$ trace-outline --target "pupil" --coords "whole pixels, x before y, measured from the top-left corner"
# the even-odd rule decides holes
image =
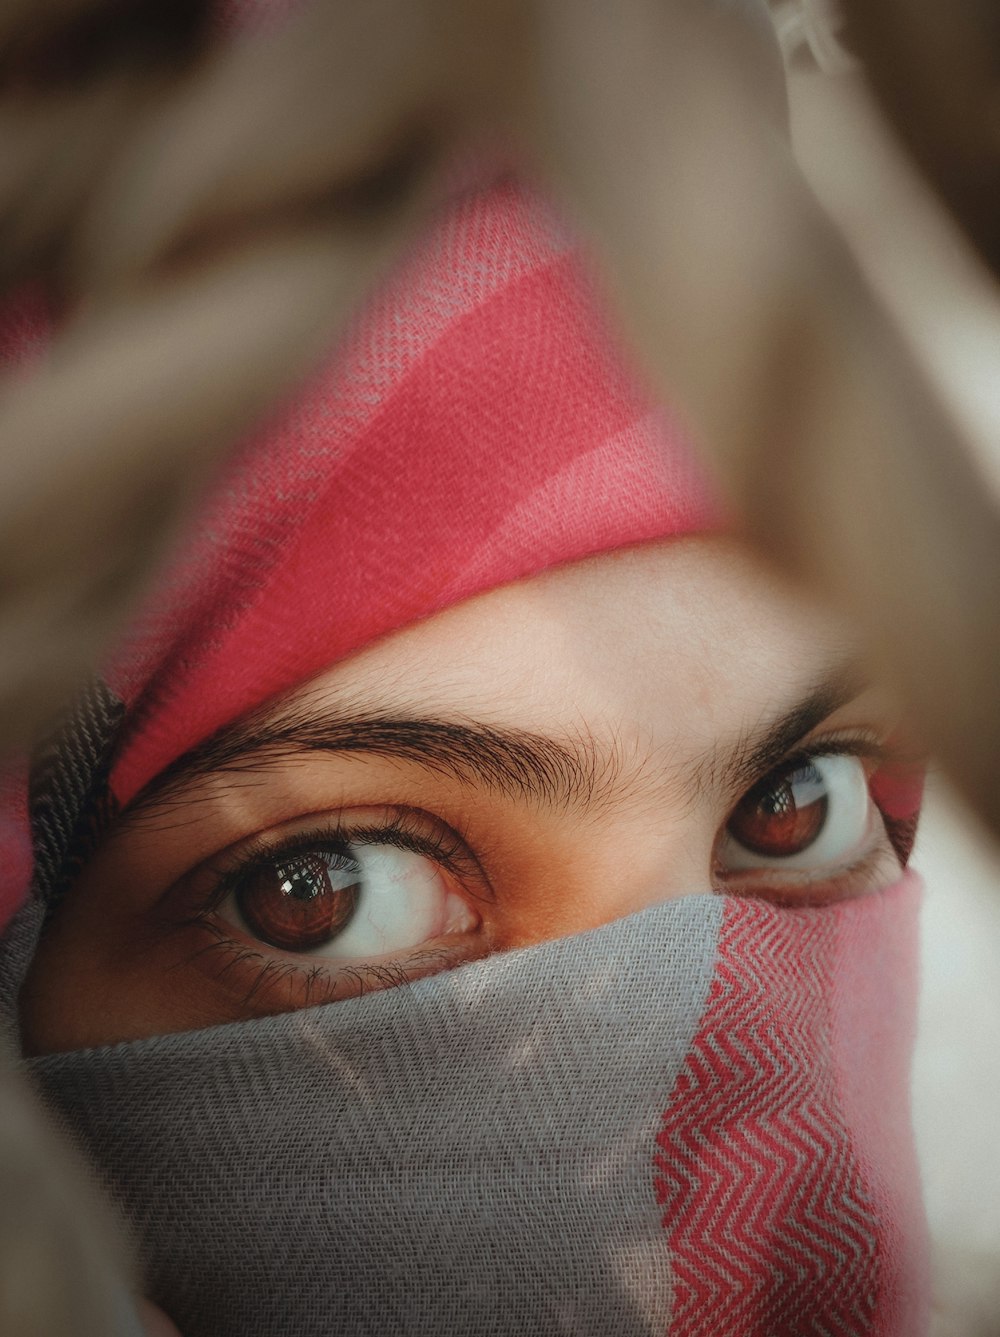
[[[236,890],[235,897],[243,918],[252,933],[267,944],[290,951],[305,951],[328,942],[344,929],[356,910],[362,890],[360,867],[352,860],[346,860],[339,852],[335,855],[309,852],[279,861],[265,860],[247,871]],[[345,872],[358,879],[345,885],[334,885],[331,879],[331,862],[335,863],[338,883],[343,881]]]
[[[786,858],[802,852],[816,840],[825,826],[829,803],[825,781],[819,769],[814,764],[789,763],[786,767],[773,772],[745,795],[731,817],[728,828],[732,836],[751,852],[765,857]]]
[[[302,901],[309,901],[329,890],[329,878],[326,866],[318,856],[304,856],[297,864],[276,866],[276,871],[282,879],[280,889],[282,893]]]
[[[765,795],[760,805],[764,811],[773,816],[784,816],[793,811],[796,805],[791,788],[787,783],[783,783],[779,788],[775,788]]]

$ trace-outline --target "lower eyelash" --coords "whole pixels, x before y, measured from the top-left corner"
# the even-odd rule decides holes
[[[330,1003],[408,984],[456,964],[447,950],[437,949],[416,952],[404,963],[398,960],[365,963],[328,969],[317,963],[303,965],[287,959],[270,956],[228,936],[220,925],[206,915],[197,916],[198,924],[212,935],[213,940],[187,956],[179,965],[187,965],[201,957],[218,952],[230,956],[214,976],[221,980],[229,971],[256,963],[255,974],[241,998],[241,1005],[248,1008],[259,994],[297,981],[303,996],[288,1001],[288,1011]]]
[[[872,855],[855,864],[824,872],[810,881],[798,874],[794,882],[775,877],[775,870],[760,870],[759,877],[748,879],[746,885],[733,892],[727,886],[720,887],[721,894],[764,899],[771,904],[787,908],[801,908],[816,907],[853,900],[881,889],[888,884]],[[844,882],[852,883],[851,890],[845,894]]]
[[[919,820],[919,812],[915,812],[912,816],[904,819],[889,816],[883,812],[882,818],[889,839],[902,866],[906,868],[914,846]]]

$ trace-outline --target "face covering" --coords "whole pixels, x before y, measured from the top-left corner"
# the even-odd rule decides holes
[[[906,1106],[914,999],[916,879],[907,874],[890,890],[833,906],[791,909],[711,895],[676,900],[593,932],[492,958],[401,988],[292,1014],[32,1061],[30,1074],[90,1155],[130,1224],[151,1293],[190,1337],[422,1333],[900,1334],[920,1334],[926,1319],[924,1236]],[[577,247],[548,209],[507,179],[459,197],[372,300],[344,346],[291,407],[237,451],[143,615],[59,740],[38,759],[32,787],[33,893],[8,933],[3,966],[8,1010],[39,925],[109,822],[150,780],[217,729],[389,632],[480,591],[592,553],[717,526],[720,513],[681,435],[622,363]]]
[[[908,1334],[921,1332],[921,1236],[909,1154],[898,1154],[906,1104],[905,1032],[897,1019],[911,1008],[915,889],[909,879],[889,892],[831,908],[786,911],[756,902],[693,895],[577,937],[503,955],[404,987],[304,1012],[34,1061],[32,1072],[103,1171],[143,1244],[151,1291],[189,1337],[349,1333],[618,1334]]]

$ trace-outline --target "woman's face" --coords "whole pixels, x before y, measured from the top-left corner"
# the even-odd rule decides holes
[[[23,992],[23,1022],[28,1052],[43,1053],[190,1029],[327,1002],[402,983],[498,951],[585,930],[674,896],[711,891],[811,902],[861,895],[893,881],[899,870],[893,826],[869,796],[874,777],[892,769],[897,721],[883,698],[860,683],[840,628],[810,609],[727,540],[685,539],[604,555],[480,596],[382,641],[220,736],[151,786],[123,816],[54,916]]]

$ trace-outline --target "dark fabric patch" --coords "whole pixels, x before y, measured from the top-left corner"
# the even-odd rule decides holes
[[[125,711],[123,703],[97,678],[83,690],[73,707],[33,755],[29,789],[29,812],[35,859],[33,895],[51,906],[57,903],[96,846],[118,808],[109,786],[110,766]]]

